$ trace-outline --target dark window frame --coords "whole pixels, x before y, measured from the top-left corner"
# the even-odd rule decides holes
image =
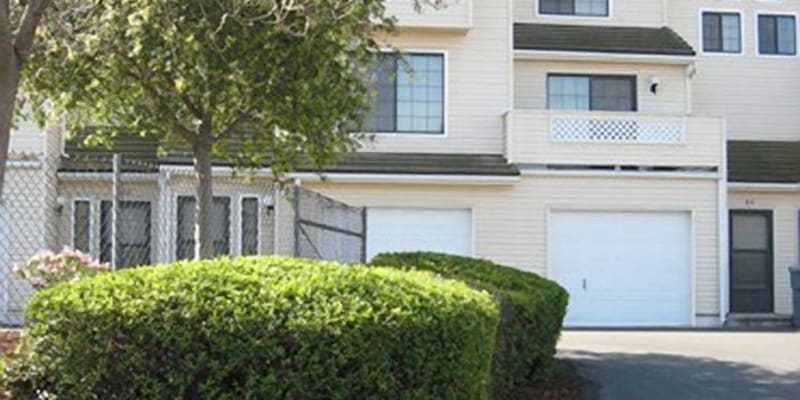
[[[798,55],[797,46],[798,33],[797,32],[797,17],[793,14],[767,13],[759,13],[756,16],[757,47],[758,55],[773,56],[794,56]],[[778,21],[781,19],[791,19],[794,27],[793,32],[792,30],[794,47],[791,52],[782,52],[779,46],[780,42],[780,31]],[[775,40],[774,46],[776,50],[773,52],[765,51],[762,47],[762,41],[765,37],[762,33],[762,19],[773,19],[773,31],[772,33]]]
[[[391,57],[393,71],[392,78],[394,82],[394,119],[393,123],[394,129],[389,130],[367,126],[368,133],[383,134],[416,135],[428,135],[433,136],[446,134],[447,126],[447,67],[448,69],[446,53],[443,51],[424,51],[402,52],[385,51],[380,53],[379,57]],[[442,125],[440,131],[418,130],[399,130],[398,115],[397,109],[398,105],[398,75],[401,68],[407,68],[403,66],[403,59],[409,59],[416,56],[433,57],[441,59],[442,67],[441,109],[442,119]],[[376,82],[379,91],[380,86],[380,82]],[[371,113],[371,109],[368,113],[368,120]],[[376,94],[376,102],[378,97]]]
[[[92,239],[93,213],[91,200],[85,199],[73,199],[72,216],[72,245],[73,249],[80,251],[86,254],[90,253],[92,245]],[[86,206],[87,208],[85,232],[80,232],[81,234],[85,234],[85,242],[86,247],[82,248],[77,244],[77,240],[79,233],[77,209],[79,204]]]
[[[120,212],[127,207],[139,208],[144,207],[147,211],[147,216],[145,224],[145,230],[146,236],[144,244],[130,244],[117,241],[118,248],[116,252],[116,268],[120,269],[152,264],[152,241],[153,237],[152,232],[152,202],[143,200],[135,200],[133,201],[119,201]],[[99,257],[101,262],[111,262],[111,254],[115,254],[111,248],[112,242],[109,237],[113,231],[111,226],[113,219],[108,215],[113,204],[112,200],[103,200],[100,204],[100,217],[101,221]],[[142,250],[142,262],[135,265],[126,265],[123,261],[127,259],[125,256],[130,249],[138,250]]]
[[[544,0],[537,0],[537,14],[543,16],[551,16],[574,17],[604,18],[609,18],[611,15],[611,0],[605,0],[606,6],[606,10],[605,14],[577,13],[577,0],[556,0],[559,1],[567,1],[572,3],[571,11],[561,11],[559,6],[559,11],[545,11],[542,5]]]
[[[259,198],[256,196],[242,196],[240,200],[240,255],[244,256],[249,255],[256,255],[260,254],[261,242],[261,206]],[[252,252],[245,247],[249,245],[245,239],[245,201],[255,201],[255,248]]]
[[[550,78],[554,77],[573,78],[589,78],[589,111],[624,112],[639,112],[638,85],[638,76],[625,74],[588,74],[566,73],[547,73],[546,96],[546,105],[547,109],[551,109],[550,98]],[[592,79],[608,79],[629,80],[631,84],[631,92],[632,106],[631,110],[626,111],[614,110],[604,110],[594,108],[594,100]]]
[[[710,10],[702,10],[700,16],[700,45],[703,53],[719,54],[738,55],[744,54],[744,18],[742,13],[738,11]],[[738,20],[738,51],[725,50],[725,43],[723,16],[736,16]],[[718,26],[719,48],[708,48],[706,45],[706,15],[718,17]]]
[[[195,202],[193,211],[196,207],[195,195],[179,195],[176,199],[176,211],[175,252],[175,256],[177,260],[185,260],[190,259],[194,256],[185,257],[184,250],[188,247],[194,255],[195,238],[194,240],[194,228],[192,228],[193,234],[188,238],[182,238],[182,230],[183,222],[181,218],[181,203],[187,201]],[[225,202],[226,208],[225,212],[226,226],[224,233],[223,243],[219,243],[217,239],[213,237],[214,256],[231,255],[231,245],[232,237],[231,233],[232,227],[232,210],[231,206],[232,202],[230,196],[214,196],[212,200],[212,212],[218,201]],[[196,209],[194,215],[196,219]]]

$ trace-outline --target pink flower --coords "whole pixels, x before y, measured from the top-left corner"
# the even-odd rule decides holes
[[[61,253],[55,254],[49,251],[42,251],[35,255],[25,264],[15,266],[14,270],[17,275],[29,281],[35,289],[42,289],[61,282],[75,282],[85,277],[90,277],[110,270],[110,265],[106,263],[100,263],[79,251],[65,247]]]

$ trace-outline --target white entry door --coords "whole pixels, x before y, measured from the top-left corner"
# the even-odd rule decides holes
[[[549,238],[549,276],[568,290],[570,297],[568,313],[565,323],[569,326],[687,326],[691,324],[692,279],[691,220],[689,213],[675,212],[553,212],[550,217]]]
[[[446,209],[370,208],[367,211],[367,258],[371,259],[378,254],[386,252],[428,251],[467,256],[472,256],[472,219],[470,210]]]

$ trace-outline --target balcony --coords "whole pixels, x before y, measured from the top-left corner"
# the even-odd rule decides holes
[[[691,116],[654,115],[639,113],[583,112],[540,110],[515,110],[506,114],[506,156],[511,162],[523,164],[576,165],[612,165],[719,168],[723,163],[724,141],[724,127],[722,119]]]
[[[425,4],[420,11],[415,10],[415,0],[385,0],[386,14],[397,18],[397,25],[399,29],[416,28],[438,30],[447,30],[465,32],[472,27],[472,0],[450,0],[441,8],[435,8]]]

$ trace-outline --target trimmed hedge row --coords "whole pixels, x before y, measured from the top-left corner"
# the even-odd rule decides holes
[[[492,392],[494,400],[511,398],[518,387],[534,378],[549,378],[554,371],[554,357],[566,310],[568,299],[568,293],[557,284],[539,276],[484,260],[432,253],[395,253],[379,255],[372,260],[372,265],[398,267],[405,270],[416,269],[434,272],[448,278],[461,280],[474,287],[486,290],[494,294],[501,303],[501,321],[497,334],[492,376]]]
[[[488,397],[492,353],[499,314],[497,302],[486,292],[473,290],[463,283],[441,279],[429,273],[409,273],[387,268],[349,267],[312,261],[275,258],[244,258],[185,263],[117,272],[72,284],[63,284],[36,294],[27,308],[26,351],[17,356],[7,371],[5,384],[15,399],[36,398],[39,391],[65,399],[133,399],[137,398],[234,399],[483,399]]]

